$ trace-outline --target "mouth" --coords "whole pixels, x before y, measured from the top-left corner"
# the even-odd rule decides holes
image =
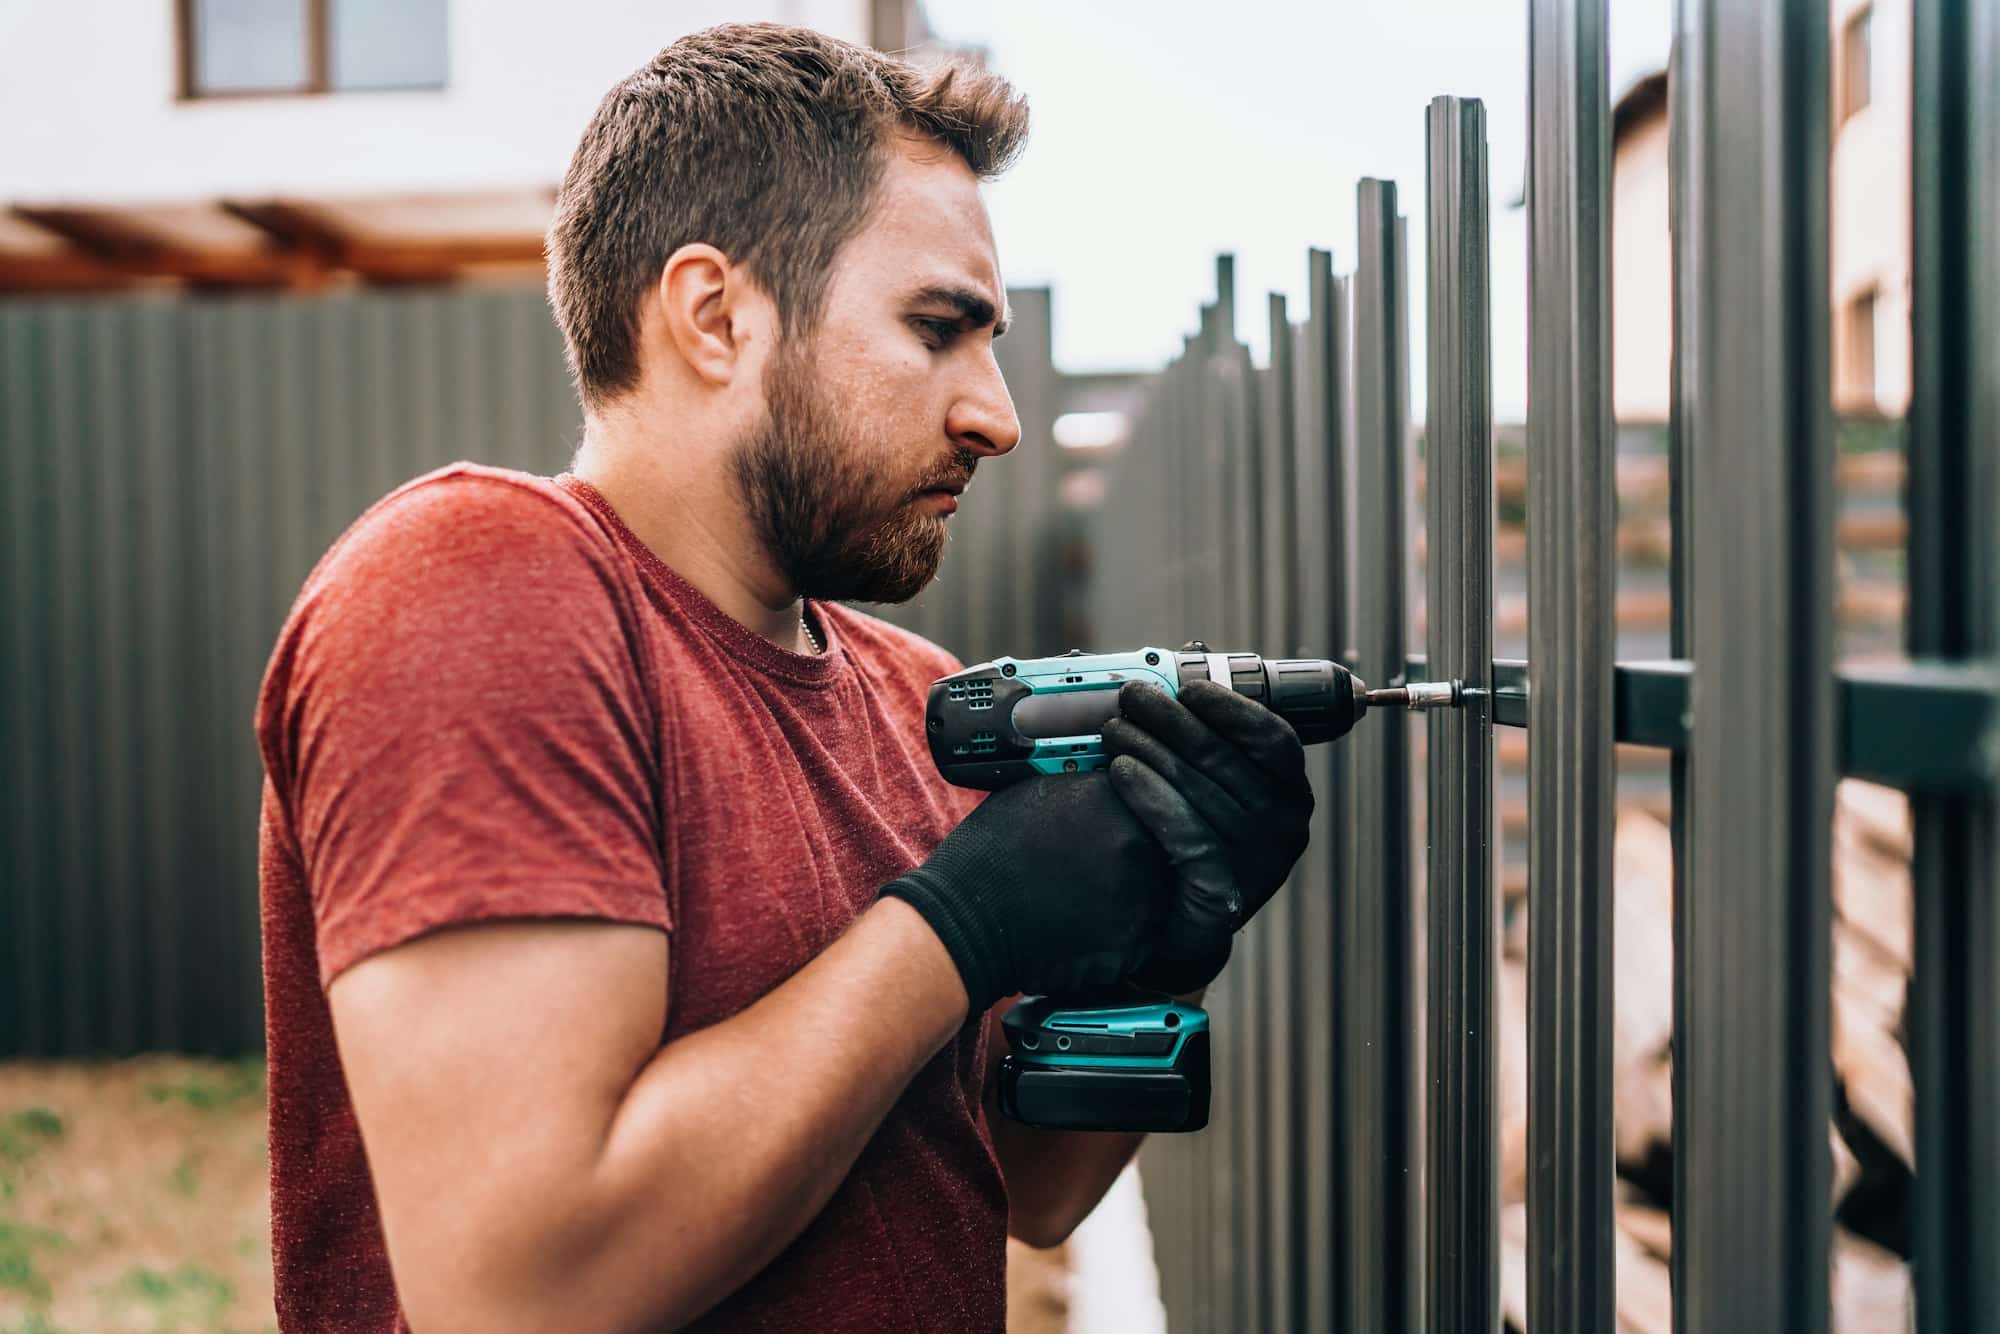
[[[939,499],[951,501],[954,508],[957,499],[969,485],[970,477],[961,475],[918,489],[917,499]]]

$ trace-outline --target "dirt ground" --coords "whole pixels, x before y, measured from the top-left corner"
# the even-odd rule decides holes
[[[264,1071],[260,1061],[225,1063],[168,1056],[107,1063],[0,1063],[0,1334],[210,1334],[275,1330],[270,1266]],[[1010,1334],[1060,1334],[1066,1323],[1066,1273],[1059,1253],[1010,1252]]]
[[[264,1081],[262,1062],[226,1063],[151,1056],[117,1063],[0,1063],[0,1333],[9,1334],[275,1330],[270,1269]]]

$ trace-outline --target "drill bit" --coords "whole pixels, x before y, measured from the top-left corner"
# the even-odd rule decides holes
[[[1416,682],[1401,686],[1366,690],[1363,696],[1369,708],[1404,708],[1412,711],[1463,706],[1463,682],[1452,680],[1436,682]]]

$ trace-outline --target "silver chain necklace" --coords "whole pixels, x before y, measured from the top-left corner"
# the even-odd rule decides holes
[[[802,609],[799,621],[800,627],[805,635],[814,655],[819,656],[824,654],[825,650],[808,623]]]

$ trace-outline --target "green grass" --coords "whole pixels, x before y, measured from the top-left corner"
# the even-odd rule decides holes
[[[65,1123],[60,1113],[43,1106],[33,1106],[12,1113],[0,1122],[0,1160],[18,1164],[32,1157],[47,1144],[59,1141],[65,1133]]]
[[[262,1099],[265,1095],[265,1067],[262,1059],[250,1058],[197,1073],[190,1073],[175,1083],[151,1085],[148,1091],[151,1100],[157,1103],[178,1102],[199,1111],[213,1111],[225,1109],[252,1098]]]
[[[7,1115],[0,1123],[0,1201],[13,1200],[17,1193],[18,1171],[44,1148],[61,1140],[65,1132],[65,1122],[60,1114],[46,1106],[32,1106]]]
[[[45,1304],[52,1298],[52,1286],[36,1265],[35,1253],[40,1250],[66,1248],[70,1243],[66,1235],[52,1230],[0,1220],[0,1291],[22,1292],[32,1303]]]
[[[136,1308],[151,1314],[156,1331],[179,1330],[184,1324],[203,1329],[215,1326],[236,1295],[234,1285],[222,1276],[192,1264],[184,1264],[169,1272],[142,1266],[131,1270],[98,1291],[107,1311],[124,1314]]]
[[[192,1199],[198,1192],[200,1182],[197,1155],[185,1152],[178,1160],[168,1177],[167,1185],[170,1192],[181,1199]]]
[[[70,1334],[66,1329],[49,1323],[45,1317],[38,1313],[29,1313],[21,1323],[0,1325],[0,1334]]]

